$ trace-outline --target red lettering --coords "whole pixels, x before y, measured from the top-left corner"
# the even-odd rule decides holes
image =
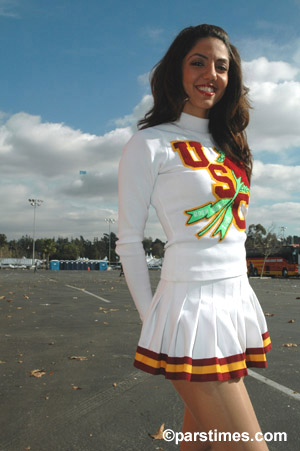
[[[220,198],[232,198],[235,194],[235,188],[232,180],[227,176],[217,173],[220,172],[220,171],[224,173],[228,174],[226,167],[223,166],[219,164],[210,164],[208,168],[213,178],[217,181],[222,183],[222,185],[217,185],[214,187],[214,191],[216,195]]]
[[[203,146],[198,142],[190,141],[174,141],[170,143],[172,144],[173,150],[178,152],[182,161],[185,166],[195,169],[206,168],[209,164],[209,160],[207,159],[203,150]]]
[[[249,198],[249,194],[240,192],[236,197],[234,202],[232,211],[236,225],[240,230],[245,230],[246,228],[246,222],[243,216],[243,218],[238,214],[243,202],[246,206],[248,206]]]

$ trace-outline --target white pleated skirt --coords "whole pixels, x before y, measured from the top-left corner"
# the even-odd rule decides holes
[[[192,381],[207,381],[218,380],[222,381],[241,377],[248,374],[247,367],[267,367],[265,354],[271,349],[271,343],[264,314],[258,300],[249,283],[247,275],[237,277],[197,282],[178,282],[160,281],[144,320],[133,366],[152,374],[163,374],[168,379],[180,379]]]

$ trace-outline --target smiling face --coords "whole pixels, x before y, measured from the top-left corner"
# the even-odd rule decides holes
[[[182,79],[183,87],[188,97],[183,109],[184,112],[201,118],[208,118],[210,109],[220,100],[225,92],[228,83],[229,55],[228,51],[224,43],[220,39],[212,37],[208,37],[200,39],[186,56],[183,61],[182,71],[183,77]]]

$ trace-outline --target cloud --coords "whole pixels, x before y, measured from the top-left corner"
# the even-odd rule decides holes
[[[251,202],[260,203],[267,201],[281,200],[292,201],[299,199],[300,193],[300,188],[296,182],[300,177],[300,165],[294,166],[287,166],[279,164],[265,164],[260,161],[255,161],[254,165],[252,181],[251,198]]]
[[[287,234],[298,233],[300,236],[300,226],[299,222],[300,214],[300,188],[297,182],[300,177],[300,165],[292,166],[277,164],[265,164],[260,161],[254,161],[254,167],[251,188],[250,208],[249,211],[248,224],[255,223],[260,223],[268,226],[273,223],[279,226],[287,226]]]
[[[152,95],[147,94],[143,97],[141,101],[134,109],[132,113],[133,114],[125,115],[124,117],[120,118],[114,120],[114,124],[118,127],[123,127],[130,126],[133,133],[137,129],[136,125],[139,119],[141,119],[145,114],[151,108],[153,104],[153,100]]]
[[[142,74],[138,76],[138,83],[143,86],[149,86],[149,77],[150,73],[148,72],[143,74]]]
[[[299,71],[299,69],[294,67],[290,64],[282,61],[268,61],[266,57],[261,57],[248,62],[243,62],[243,69],[245,73],[245,82],[250,84],[253,83],[271,82],[276,83],[282,81],[293,80]]]
[[[91,173],[89,172],[85,175],[80,176],[75,180],[68,183],[63,186],[58,190],[58,194],[80,198],[98,198],[99,200],[103,200],[116,202],[116,189],[118,181],[117,178],[117,165],[115,165],[110,172],[99,172],[97,173],[93,172]]]
[[[0,223],[0,231],[7,235],[9,239],[32,233],[32,208],[28,202],[28,198],[39,198],[44,201],[37,211],[37,229],[36,236],[77,236],[81,234],[88,238],[96,237],[107,231],[107,225],[104,221],[105,217],[117,217],[117,171],[122,148],[129,139],[135,129],[134,122],[145,113],[151,99],[145,98],[135,108],[131,115],[123,119],[123,127],[118,126],[102,136],[93,135],[76,130],[61,123],[44,123],[40,117],[21,112],[10,117],[4,113],[0,113],[1,124],[0,129],[0,150],[1,160],[0,173],[3,205]],[[80,175],[80,171],[86,171],[85,175]]]
[[[26,113],[18,113],[9,118],[7,122],[0,127],[0,140],[1,170],[8,174],[20,175],[25,173],[28,175],[51,178],[58,177],[62,175],[66,176],[82,169],[92,169],[101,162],[101,166],[105,167],[117,161],[119,157],[119,149],[129,138],[131,131],[118,128],[100,137],[84,133],[59,123],[42,123],[40,116],[33,116]]]
[[[273,224],[275,228],[274,232],[278,234],[280,227],[287,227],[285,234],[287,236],[291,235],[295,235],[300,236],[300,226],[299,222],[300,212],[300,202],[274,202],[270,205],[253,206],[250,209],[249,215],[247,217],[247,224],[257,224],[259,223],[263,225],[267,228]]]
[[[300,66],[300,39],[295,39],[293,48],[294,50],[292,58],[293,62],[299,66]],[[300,4],[300,0],[299,0],[299,4]]]
[[[11,10],[17,6],[18,6],[18,2],[15,0],[0,0],[0,16],[15,18],[18,18],[19,16],[19,15]]]
[[[250,125],[248,131],[249,143],[254,152],[268,151],[269,152],[280,152],[292,147],[300,146],[300,136],[299,132],[300,114],[300,83],[297,79],[299,69],[293,65],[282,61],[269,61],[265,58],[259,58],[248,62],[244,62],[243,67],[245,80],[245,84],[250,87],[250,97],[253,108],[250,113],[251,117]]]
[[[43,122],[42,118],[23,112],[10,116],[0,112],[0,136],[2,213],[0,220],[0,232],[7,234],[9,239],[32,233],[33,210],[27,199],[36,197],[45,201],[37,211],[37,227],[36,236],[83,236],[88,239],[102,235],[107,230],[106,217],[117,217],[117,170],[122,148],[136,129],[136,123],[153,105],[153,96],[146,94],[131,113],[112,122],[112,130],[101,137],[73,129],[62,123]],[[253,107],[248,135],[250,145],[256,158],[253,176],[248,224],[260,222],[267,226],[273,222],[288,227],[287,233],[300,233],[299,227],[300,207],[298,181],[300,177],[300,159],[295,160],[295,166],[288,163],[287,156],[292,149],[300,145],[299,125],[300,121],[300,84],[297,80],[298,72],[296,65],[280,61],[270,61],[265,58],[259,58],[244,63],[245,79],[249,85]],[[166,239],[153,210],[151,209],[145,235]],[[278,156],[275,165],[272,157],[276,152]],[[117,222],[112,230],[117,233]],[[80,175],[81,169],[87,173]]]
[[[158,28],[148,26],[143,29],[143,35],[155,42],[160,40],[162,37],[164,31],[162,28]]]

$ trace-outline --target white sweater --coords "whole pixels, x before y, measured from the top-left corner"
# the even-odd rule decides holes
[[[151,301],[152,295],[142,241],[150,204],[153,205],[167,237],[161,278],[172,282],[205,280],[239,276],[247,271],[244,245],[246,224],[245,219],[249,198],[249,184],[243,167],[228,159],[223,152],[216,148],[208,131],[208,120],[182,113],[178,122],[164,124],[138,131],[129,141],[124,148],[119,167],[119,227],[117,249],[129,288],[140,314],[142,320]]]

